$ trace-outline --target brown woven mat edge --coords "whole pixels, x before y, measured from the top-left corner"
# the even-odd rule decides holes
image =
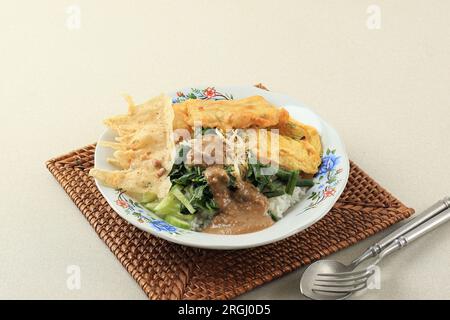
[[[403,202],[402,202],[397,198],[393,196],[393,195],[389,190],[378,183],[377,180],[373,179],[371,175],[370,175],[358,165],[354,162],[350,160],[350,163],[351,167],[355,168],[365,174],[366,176],[371,177],[372,181],[373,184],[377,186],[380,190],[387,194],[392,200],[392,201],[396,203],[396,208],[400,209],[400,211],[407,213],[409,213],[408,216],[414,213],[416,211],[412,208],[407,207]],[[371,206],[367,204],[366,204],[349,201],[341,201],[343,200],[339,201],[344,204],[355,205],[360,204],[358,205]],[[382,207],[385,208],[387,207]]]
[[[401,215],[396,215],[395,218],[383,224],[380,230],[374,229],[367,233],[359,233],[354,237],[337,243],[331,248],[310,259],[306,259],[300,262],[296,262],[285,266],[283,272],[277,272],[273,273],[271,278],[264,277],[256,280],[251,284],[247,284],[245,287],[241,287],[231,292],[228,292],[221,296],[213,297],[219,299],[229,299],[249,291],[263,284],[273,280],[279,278],[289,272],[291,272],[303,265],[307,264],[336,252],[358,242],[395,223],[410,216],[414,213],[414,209],[406,207],[397,199],[383,187],[374,181],[380,189],[390,196],[397,206],[389,208],[380,207],[379,210],[396,210]],[[152,293],[146,282],[142,278],[136,269],[130,267],[126,257],[120,254],[118,248],[113,246],[108,240],[107,234],[96,228],[95,221],[92,220],[85,214],[81,198],[75,199],[76,192],[71,188],[75,187],[69,183],[62,183],[58,176],[58,169],[55,163],[60,162],[71,165],[74,159],[76,164],[77,154],[90,151],[95,148],[95,143],[63,155],[52,158],[46,162],[46,166],[58,182],[63,188],[75,204],[83,213],[100,238],[102,239],[131,275],[139,284],[150,298],[152,298]],[[367,204],[351,202],[347,203],[339,203],[341,207],[358,205],[367,206]],[[185,292],[189,290],[189,279],[187,278],[184,284],[183,297]],[[351,162],[352,166],[365,173],[355,163]],[[84,165],[80,164],[81,168]]]
[[[45,162],[46,167],[54,177],[60,186],[61,185],[65,192],[78,208],[99,237],[106,245],[127,271],[143,290],[150,299],[150,293],[145,282],[137,271],[136,269],[132,270],[131,265],[125,255],[120,255],[120,251],[118,247],[114,247],[107,237],[107,233],[103,232],[97,228],[94,219],[90,219],[85,213],[81,199],[76,200],[71,189],[73,186],[67,183],[65,185],[58,176],[58,169],[55,165],[57,162],[75,157],[79,153],[83,151],[88,151],[91,149],[95,148],[95,143],[91,144],[63,155],[57,156]]]

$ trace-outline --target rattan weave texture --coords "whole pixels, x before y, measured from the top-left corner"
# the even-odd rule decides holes
[[[331,211],[321,220],[304,231],[279,242],[257,248],[231,251],[206,250],[187,247],[171,243],[139,230],[118,216],[107,203],[98,190],[93,179],[87,174],[93,165],[95,145],[90,145],[65,155],[50,160],[45,164],[89,222],[99,236],[106,244],[125,268],[139,284],[150,299],[230,299],[305,265],[364,239],[411,215],[415,210],[406,207],[378,184],[355,164],[351,162],[351,170],[347,187]]]

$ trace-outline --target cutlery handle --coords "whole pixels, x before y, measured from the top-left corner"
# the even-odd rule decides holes
[[[450,209],[446,209],[446,210],[438,214],[425,222],[416,228],[402,235],[396,239],[379,254],[379,258],[381,259],[386,256],[395,251],[402,248],[408,244],[424,235],[433,230],[439,226],[449,221],[450,221]]]
[[[384,238],[370,247],[351,263],[352,266],[355,267],[370,257],[374,257],[380,253],[386,247],[399,237],[441,212],[446,209],[450,208],[450,197],[446,197],[443,199],[438,201],[430,207],[421,213],[417,215],[407,223],[393,232],[388,235]]]

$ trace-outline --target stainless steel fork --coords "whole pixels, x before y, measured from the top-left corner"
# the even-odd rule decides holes
[[[363,290],[367,287],[369,278],[375,273],[375,266],[386,256],[404,247],[408,244],[450,220],[450,209],[445,210],[419,225],[410,231],[396,238],[386,247],[379,252],[376,260],[368,267],[360,271],[342,272],[318,273],[313,282],[312,290],[318,293],[345,295],[346,296],[357,291]]]

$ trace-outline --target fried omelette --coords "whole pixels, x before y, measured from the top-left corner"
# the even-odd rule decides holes
[[[203,128],[217,128],[225,130],[230,129],[243,129],[251,127],[260,128],[265,128],[277,125],[288,120],[289,114],[285,109],[275,107],[261,96],[252,96],[247,98],[232,100],[207,100],[191,99],[174,105],[175,113],[174,129],[198,126],[195,123],[200,123]]]
[[[315,128],[311,126],[302,123],[296,120],[291,117],[289,117],[287,121],[280,123],[280,125],[274,128],[279,129],[279,134],[285,136],[286,136],[298,141],[302,141],[303,140],[309,142],[320,155],[322,152],[322,144],[321,146],[320,136]]]
[[[299,170],[304,173],[310,174],[314,174],[316,173],[321,162],[321,156],[311,144],[305,140],[296,140],[292,138],[278,134],[273,131],[256,130],[257,143],[249,149],[256,155],[258,159],[264,163],[268,163],[272,161],[278,163],[280,167],[290,170]],[[273,153],[279,150],[278,154]]]
[[[280,166],[290,170],[300,170],[306,173],[312,174],[316,173],[320,164],[322,149],[320,136],[315,128],[293,119],[285,109],[276,107],[260,96],[253,96],[242,99],[234,100],[203,100],[193,99],[184,101],[173,106],[175,112],[174,129],[186,129],[191,130],[197,123],[201,123],[203,128],[218,128],[223,130],[232,129],[260,128],[279,129],[279,135],[273,136],[279,138],[279,162]],[[266,152],[260,148],[261,144],[257,143],[258,147],[254,151],[261,156]]]

